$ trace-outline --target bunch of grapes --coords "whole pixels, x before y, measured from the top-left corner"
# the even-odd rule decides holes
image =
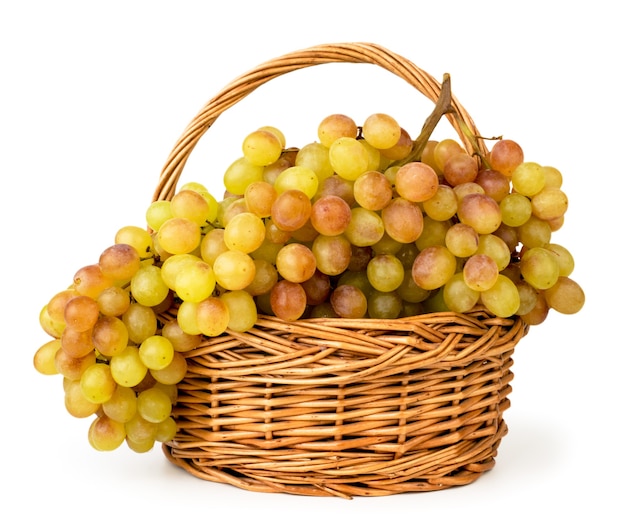
[[[284,133],[271,125],[251,132],[243,139],[242,154],[224,172],[224,196],[218,200],[199,182],[183,184],[171,199],[155,201],[146,210],[146,227],[126,226],[117,232],[114,243],[103,251],[96,263],[79,269],[70,285],[53,296],[40,312],[40,325],[52,338],[35,353],[34,364],[39,373],[62,375],[66,408],[73,417],[94,417],[87,436],[96,450],[113,450],[125,442],[135,452],[149,451],[157,441],[170,442],[177,432],[172,410],[177,398],[177,385],[187,373],[186,354],[198,347],[204,338],[253,329],[260,313],[288,321],[323,317],[391,319],[441,311],[464,313],[480,306],[498,317],[520,316],[529,326],[543,322],[551,309],[568,315],[580,311],[585,297],[582,288],[570,277],[575,265],[572,254],[551,237],[563,224],[568,202],[558,169],[525,160],[521,146],[508,138],[497,140],[487,155],[465,150],[456,139],[426,140],[416,156],[416,143],[392,116],[378,113],[368,117],[360,127],[347,115],[333,114],[320,121],[316,140],[298,148],[287,148]]]

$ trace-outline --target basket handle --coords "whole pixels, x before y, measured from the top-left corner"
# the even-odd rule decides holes
[[[290,53],[263,63],[234,80],[208,101],[187,127],[171,152],[161,173],[158,184],[153,196],[153,200],[171,199],[175,192],[176,186],[189,155],[198,141],[223,112],[253,92],[256,88],[273,79],[289,72],[316,65],[341,62],[350,63],[361,63],[377,65],[402,78],[433,102],[437,100],[441,91],[441,83],[408,60],[376,44],[355,42],[351,43],[325,44]],[[452,95],[452,106],[460,118],[474,135],[479,135],[473,120],[456,98]],[[468,137],[462,132],[457,121],[448,113],[448,119],[456,131],[467,150],[472,150],[472,144]],[[479,139],[479,145],[485,153],[483,142]]]

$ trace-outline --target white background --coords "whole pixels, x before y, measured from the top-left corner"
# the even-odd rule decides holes
[[[396,1],[237,2],[161,1],[0,1],[0,147],[2,191],[0,241],[2,390],[0,519],[19,520],[57,516],[65,520],[106,520],[123,514],[126,520],[292,520],[306,516],[328,520],[496,520],[548,519],[624,520],[623,374],[626,367],[623,312],[624,286],[622,246],[624,183],[624,57],[625,41],[617,2],[497,1],[402,2]],[[528,160],[559,167],[571,202],[564,228],[552,238],[570,249],[578,262],[573,275],[588,293],[585,309],[576,316],[551,315],[545,324],[534,328],[516,349],[511,409],[505,413],[510,432],[503,440],[495,468],[471,485],[441,492],[348,500],[253,493],[196,479],[168,463],[159,448],[141,456],[124,449],[102,454],[92,450],[85,438],[89,421],[73,419],[64,410],[60,378],[40,376],[32,367],[32,354],[47,339],[38,326],[38,310],[55,292],[67,286],[76,268],[94,262],[123,224],[144,225],[143,216],[169,151],[188,123],[205,102],[238,75],[271,58],[312,45],[343,41],[372,41],[403,55],[437,77],[450,72],[453,90],[486,136],[503,135],[520,142]],[[238,156],[243,135],[263,124],[281,127],[293,146],[315,140],[316,122],[331,112],[345,112],[359,121],[372,112],[390,112],[415,135],[431,107],[418,93],[391,74],[369,65],[317,66],[269,83],[222,116],[193,153],[183,179],[204,182],[220,196],[223,168]]]

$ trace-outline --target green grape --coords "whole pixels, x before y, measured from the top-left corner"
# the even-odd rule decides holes
[[[137,396],[137,412],[141,417],[150,422],[158,424],[170,416],[172,409],[172,404],[169,396],[160,388],[153,387],[140,392]]]
[[[110,399],[102,404],[102,410],[107,417],[120,423],[124,424],[135,416],[137,409],[137,397],[135,391],[131,388],[122,385],[118,385]]]
[[[202,332],[198,323],[198,312],[199,303],[188,301],[183,301],[179,306],[177,313],[177,322],[180,328],[185,334],[193,336],[200,335]]]
[[[164,368],[171,363],[174,355],[174,349],[170,340],[160,335],[153,335],[144,340],[139,347],[139,356],[144,365],[150,370],[159,370]]]
[[[200,333],[210,337],[214,337],[224,333],[230,321],[229,309],[224,301],[218,297],[210,297],[198,303],[196,307],[195,322]]]
[[[82,392],[80,381],[73,381],[65,378],[64,383],[64,404],[66,409],[69,414],[76,418],[87,418],[96,413],[100,407],[100,404],[94,403],[88,400]]]
[[[270,303],[271,309],[275,316],[285,321],[294,321],[300,318],[303,314],[306,308],[307,302],[307,298],[305,290],[299,283],[286,280],[281,280],[274,286],[270,292]]]
[[[558,312],[564,314],[574,314],[579,312],[583,307],[585,300],[585,295],[581,286],[574,280],[566,276],[559,276],[555,284],[545,290],[544,295],[547,305]]]
[[[402,282],[396,290],[397,293],[405,303],[420,303],[429,297],[430,291],[424,289],[418,286],[413,279],[411,269],[409,268],[405,268]]]
[[[417,285],[427,290],[434,290],[441,287],[453,276],[456,271],[457,265],[456,257],[444,246],[437,245],[428,247],[420,252],[416,257],[412,269],[412,276]]]
[[[464,153],[466,152],[460,144],[455,139],[444,139],[435,143],[432,152],[432,161],[435,165],[431,165],[438,174],[443,174],[445,164],[449,158],[459,153]]]
[[[55,338],[60,338],[61,335],[66,326],[64,321],[57,321],[53,320],[50,316],[49,309],[48,305],[44,305],[40,310],[39,317],[39,324],[45,333]]]
[[[158,383],[166,385],[174,385],[180,382],[186,375],[188,366],[186,358],[179,352],[175,351],[171,362],[164,368],[159,370],[153,369],[149,370],[151,375]]]
[[[269,292],[274,285],[278,280],[278,272],[274,263],[262,258],[253,259],[255,270],[255,274],[254,278],[250,284],[243,289],[253,296],[260,295]]]
[[[156,265],[144,265],[135,273],[130,282],[130,291],[135,301],[140,304],[149,307],[156,306],[164,301],[170,290],[164,281],[161,274],[161,268]]]
[[[532,216],[521,226],[517,227],[519,241],[527,248],[544,247],[551,242],[552,232],[549,223],[534,216]]]
[[[367,298],[367,305],[368,315],[370,318],[381,319],[395,319],[399,317],[403,309],[401,297],[395,292],[385,292],[374,290]]]
[[[248,185],[254,182],[264,180],[264,167],[259,165],[255,165],[249,161],[244,156],[233,161],[226,170],[223,177],[223,183],[226,190],[233,195],[243,195]]]
[[[530,199],[523,195],[518,193],[510,193],[501,200],[499,204],[501,209],[502,221],[505,224],[512,227],[518,227],[524,224],[530,217],[532,213],[532,205]]]
[[[152,257],[153,245],[152,235],[145,229],[137,226],[127,225],[119,229],[115,235],[115,240],[113,241],[117,244],[128,244],[134,248],[142,259]]]
[[[299,149],[295,158],[295,166],[299,166],[308,168],[315,172],[319,182],[333,175],[334,171],[330,162],[329,155],[329,148],[318,142],[311,142]]]
[[[515,314],[519,308],[520,304],[520,296],[516,285],[504,275],[499,274],[496,283],[489,289],[480,293],[480,301],[490,312],[499,317],[509,317]]]
[[[538,291],[525,281],[519,281],[515,283],[517,287],[520,298],[520,305],[516,313],[517,315],[522,316],[531,313],[537,304],[538,296]]]
[[[395,188],[399,196],[409,201],[416,202],[423,202],[433,197],[437,192],[439,185],[439,179],[437,174],[433,168],[426,164],[421,162],[411,162],[404,165],[396,172],[395,183]]]
[[[424,221],[422,212],[417,203],[409,201],[401,197],[395,197],[381,212],[381,217],[383,224],[384,231],[392,238],[402,243],[410,243],[416,241],[420,236],[423,230]]]
[[[362,128],[362,133],[364,138],[369,144],[378,149],[389,149],[397,144],[401,135],[401,128],[399,124],[394,118],[387,114],[381,113],[374,113],[367,117],[364,122]]]
[[[541,165],[534,162],[529,162],[527,161],[520,164],[514,169],[511,175],[512,186],[516,192],[526,196],[531,197],[540,192],[545,187],[545,175]]]
[[[458,313],[465,313],[472,309],[477,303],[480,296],[480,292],[472,288],[466,284],[463,272],[457,272],[447,281],[443,287],[442,297],[448,309]]]
[[[138,413],[129,421],[124,424],[127,443],[131,442],[138,445],[143,448],[147,447],[151,449],[156,438],[157,428],[157,424],[149,421],[144,418]],[[129,444],[130,448],[134,450],[134,446]]]
[[[520,268],[522,276],[530,285],[539,290],[545,290],[553,286],[557,281],[560,275],[560,268],[555,254],[547,249],[539,247],[527,249],[523,254],[520,261]]]
[[[199,246],[201,239],[201,230],[199,225],[195,222],[183,217],[174,217],[164,222],[157,233],[157,237],[160,245],[165,251],[171,254],[180,254],[191,253]]]
[[[171,215],[175,218],[184,218],[200,226],[206,225],[210,220],[210,216],[211,208],[209,202],[202,194],[194,190],[185,189],[187,190],[180,190],[172,197],[170,205]]]
[[[177,431],[177,426],[176,421],[171,417],[169,417],[157,424],[157,429],[155,435],[155,440],[162,443],[166,443],[174,439],[176,435]]]
[[[229,249],[224,240],[225,228],[216,228],[207,232],[202,238],[200,248],[200,255],[203,260],[209,264],[212,265],[219,254],[228,250]]]
[[[554,254],[558,263],[559,267],[559,276],[569,276],[573,271],[575,266],[575,262],[573,257],[570,251],[562,245],[554,243],[545,244],[545,248]]]
[[[494,260],[499,271],[503,270],[510,264],[511,258],[511,253],[509,248],[502,238],[493,234],[485,234],[480,236],[479,235],[478,247],[475,253],[488,255],[492,259]]]
[[[553,167],[549,166],[542,166],[541,169],[543,172],[545,180],[544,188],[547,187],[552,187],[561,188],[563,180],[561,172],[557,169]]]
[[[212,268],[209,264],[199,259],[196,261],[181,264],[179,273],[176,275],[175,290],[179,298],[185,301],[199,302],[210,296],[214,291],[216,284],[216,277]]]
[[[121,446],[125,439],[126,433],[124,424],[117,422],[105,416],[96,417],[92,422],[88,431],[88,441],[93,448],[99,451],[111,451],[116,449]]]
[[[317,133],[319,139],[322,145],[328,148],[338,139],[344,137],[353,138],[357,137],[358,128],[353,119],[348,116],[341,114],[332,114],[323,119],[318,126]]]
[[[335,140],[329,148],[329,159],[334,171],[341,177],[348,180],[356,180],[360,175],[369,170],[370,162],[370,155],[365,145],[360,141],[355,138],[347,137],[340,137]]]
[[[281,133],[271,132],[267,127],[264,129],[259,129],[248,134],[244,139],[242,145],[242,152],[247,161],[254,165],[261,166],[269,165],[278,160],[282,152],[284,143],[284,137]]]
[[[559,218],[563,216],[567,210],[568,206],[568,200],[567,196],[560,188],[554,187],[545,187],[531,198],[532,213],[537,217],[544,220],[551,220]]]
[[[248,254],[260,247],[265,238],[265,225],[262,218],[250,212],[243,212],[233,217],[224,228],[223,240],[229,250],[238,250]]]
[[[373,257],[368,264],[366,271],[368,280],[374,289],[383,292],[390,292],[396,290],[401,284],[404,278],[404,268],[400,260],[392,254],[380,254]]]
[[[109,357],[119,354],[127,347],[129,340],[128,328],[120,318],[113,316],[101,316],[94,326],[91,336],[93,344],[100,354]]]
[[[118,385],[131,388],[137,385],[143,380],[146,375],[148,370],[140,357],[138,347],[130,345],[120,353],[111,357],[109,365],[111,370],[111,374],[113,378]]]
[[[366,269],[362,271],[356,272],[347,271],[343,273],[339,277],[335,286],[336,287],[344,285],[354,286],[361,290],[365,296],[368,296],[374,289],[369,280],[367,276]]]
[[[319,185],[319,179],[315,171],[308,167],[296,165],[283,170],[276,178],[273,185],[277,193],[280,194],[288,190],[298,190],[304,193],[310,200],[317,193]]]
[[[453,255],[460,258],[466,258],[476,253],[479,243],[479,235],[471,226],[461,223],[455,223],[447,229],[444,239],[444,244]]]
[[[218,255],[213,264],[213,272],[217,283],[223,288],[227,290],[242,290],[251,284],[254,279],[256,267],[252,258],[249,254],[236,250],[229,250]]]
[[[422,203],[425,214],[432,219],[439,221],[446,221],[454,217],[458,208],[458,201],[453,189],[449,186],[439,184],[434,195]]]
[[[80,386],[85,398],[89,401],[100,405],[110,399],[114,392],[117,384],[112,375],[109,365],[105,364],[93,364],[85,369],[80,379]]]
[[[382,238],[385,231],[385,226],[383,220],[380,215],[373,211],[359,207],[351,208],[351,218],[349,223],[344,232],[345,235],[352,245],[359,246],[370,246],[375,244]]]
[[[336,276],[344,272],[348,267],[350,263],[352,254],[352,246],[346,236],[342,235],[332,236],[320,235],[316,237],[311,246],[311,251],[314,257],[314,261],[313,266],[322,273],[331,276]],[[312,276],[312,275],[301,281],[297,281],[302,282]]]
[[[171,202],[168,200],[158,200],[151,203],[146,211],[146,223],[153,231],[158,231],[164,222],[173,217],[171,206]]]
[[[230,319],[228,325],[231,330],[238,332],[244,332],[250,330],[256,322],[258,316],[255,302],[252,296],[243,290],[234,290],[223,293],[220,297],[228,307]]]
[[[122,320],[126,326],[129,334],[129,340],[135,344],[139,344],[148,337],[156,333],[157,325],[157,318],[154,310],[150,307],[142,305],[138,303],[131,303],[127,311],[122,316]]]
[[[55,358],[56,354],[61,348],[61,339],[53,339],[48,341],[39,347],[35,353],[33,360],[34,368],[40,373],[44,375],[55,375],[59,373],[55,363]]]
[[[414,243],[417,246],[418,250],[423,250],[428,247],[437,245],[441,246],[445,246],[446,236],[451,225],[451,221],[440,221],[432,219],[428,216],[424,216],[423,221],[423,228],[421,233]]]

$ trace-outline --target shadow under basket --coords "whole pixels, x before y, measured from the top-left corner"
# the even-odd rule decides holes
[[[163,446],[167,458],[198,478],[229,484],[256,492],[278,492],[317,496],[375,496],[442,489],[471,483],[492,467],[502,437],[508,432],[502,414],[509,406],[514,346],[527,333],[527,325],[520,318],[500,319],[478,310],[472,314],[436,313],[389,321],[379,320],[315,319],[286,323],[274,318],[262,317],[253,331],[226,335],[207,340],[189,356],[187,377],[180,384],[175,414],[180,430],[174,441]]]
[[[500,318],[481,309],[464,314],[444,312],[391,320],[319,318],[286,322],[262,315],[253,329],[244,333],[229,331],[215,338],[204,337],[200,347],[186,354],[189,372],[178,386],[179,396],[173,411],[179,430],[174,440],[162,446],[168,459],[196,477],[257,492],[275,492],[314,496],[377,496],[442,489],[471,483],[492,468],[501,439],[508,431],[502,415],[509,405],[514,347],[529,329],[520,317]],[[283,74],[314,65],[343,62],[376,65],[400,77],[434,103],[442,93],[442,85],[410,61],[373,43],[324,44],[289,54],[264,63],[230,83],[201,109],[174,147],[161,174],[153,200],[171,200],[188,157],[197,142],[223,112],[263,84]],[[466,149],[487,153],[482,138],[475,142],[469,136],[481,136],[470,116],[452,94],[451,105],[458,118],[446,116]],[[162,323],[175,318],[175,308],[161,314]]]

